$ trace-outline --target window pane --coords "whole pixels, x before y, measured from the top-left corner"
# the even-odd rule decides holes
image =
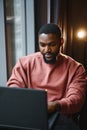
[[[6,39],[7,43],[6,41],[7,51],[7,55],[8,71],[8,78],[10,75],[13,67],[20,57],[26,55],[26,49],[25,34],[26,30],[25,32],[25,0],[5,0],[5,15],[6,19],[5,17],[6,29]]]

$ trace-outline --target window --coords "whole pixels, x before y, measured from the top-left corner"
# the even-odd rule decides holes
[[[7,58],[8,74],[8,78],[10,75],[13,67],[20,57],[26,55],[26,46],[25,31],[26,33],[25,26],[25,1],[23,0],[5,0],[5,22],[6,26],[5,24],[6,28],[6,40],[7,54]]]

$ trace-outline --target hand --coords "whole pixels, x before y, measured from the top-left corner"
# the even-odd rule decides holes
[[[56,101],[51,101],[53,102],[48,102],[48,113],[51,113],[57,110],[60,110],[60,104]]]

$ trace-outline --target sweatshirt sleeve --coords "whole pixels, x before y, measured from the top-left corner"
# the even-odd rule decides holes
[[[18,62],[16,65],[15,65],[12,71],[12,73],[8,81],[7,82],[7,86],[12,87],[24,87],[28,85],[26,85],[27,81],[27,78],[25,70],[22,64],[22,62],[20,58]]]
[[[81,65],[78,66],[78,67],[74,69],[70,68],[69,70],[70,70],[69,74],[68,78],[69,76],[66,92],[65,97],[58,101],[60,103],[61,109],[61,113],[66,114],[73,114],[80,111],[84,104],[86,95],[87,85],[87,81],[85,71],[83,66]]]

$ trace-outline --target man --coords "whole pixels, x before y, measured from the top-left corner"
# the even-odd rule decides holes
[[[46,24],[41,27],[38,34],[38,40],[40,52],[37,52],[33,54],[20,58],[18,62],[13,69],[12,74],[7,83],[8,86],[11,87],[15,86],[16,87],[29,88],[46,90],[47,91],[48,103],[48,113],[52,113],[57,110],[61,113],[60,118],[56,125],[55,130],[77,130],[79,129],[73,121],[72,119],[72,115],[80,111],[83,106],[85,100],[86,84],[86,76],[84,67],[79,63],[70,57],[61,53],[60,50],[61,45],[62,47],[63,41],[63,40],[61,36],[61,32],[58,26],[54,24]]]

